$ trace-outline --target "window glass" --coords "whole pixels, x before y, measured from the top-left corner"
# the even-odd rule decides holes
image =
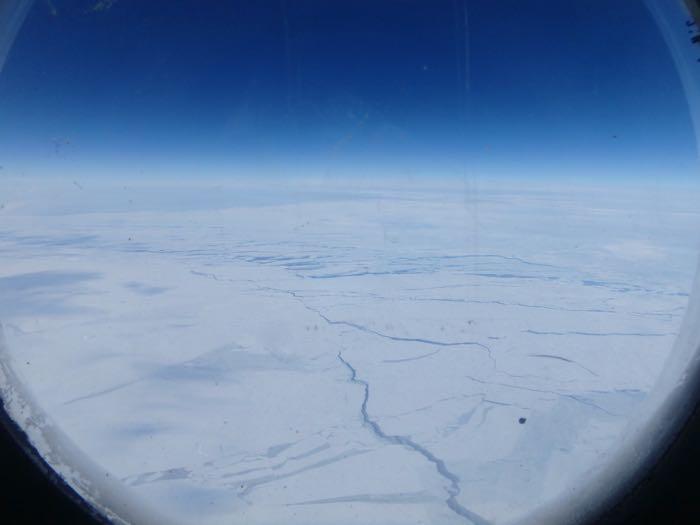
[[[134,522],[339,524],[500,523],[519,518],[559,496],[608,460],[631,418],[639,416],[680,332],[697,263],[700,191],[694,122],[699,53],[692,13],[683,2],[514,0],[360,1],[293,0],[140,2],[127,0],[6,2],[0,27],[0,373],[5,403],[46,458],[79,492],[116,518]]]

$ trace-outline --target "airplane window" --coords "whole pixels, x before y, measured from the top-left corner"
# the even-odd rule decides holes
[[[700,245],[700,170],[695,127],[700,116],[700,10],[695,1],[422,0],[348,1],[295,0],[142,2],[123,0],[8,0],[0,3],[0,387],[5,408],[49,465],[90,504],[116,523],[248,524],[477,524],[574,519],[568,505],[597,478],[615,484],[634,436],[654,441],[649,423],[679,390],[696,344],[693,285]]]

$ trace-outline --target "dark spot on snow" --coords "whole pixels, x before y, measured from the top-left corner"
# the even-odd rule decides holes
[[[525,424],[527,420],[527,419],[523,417],[521,417],[521,419],[520,417],[518,421],[519,423],[520,424]]]

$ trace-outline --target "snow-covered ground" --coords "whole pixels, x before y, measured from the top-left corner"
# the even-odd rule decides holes
[[[232,184],[40,182],[4,181],[0,215],[0,319],[13,369],[55,424],[104,469],[163,512],[197,524],[392,524],[500,522],[519,516],[560,493],[588,469],[602,461],[655,381],[680,327],[697,259],[700,193],[694,189],[647,184],[575,186],[474,181],[273,181]]]

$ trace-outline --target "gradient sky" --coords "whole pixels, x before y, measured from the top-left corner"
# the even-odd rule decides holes
[[[627,177],[688,177],[698,171],[693,129],[680,83],[666,46],[641,0],[591,0],[571,3],[558,0],[298,0],[84,1],[36,0],[0,77],[0,162],[6,173],[98,175],[245,175],[336,173],[422,175]]]

